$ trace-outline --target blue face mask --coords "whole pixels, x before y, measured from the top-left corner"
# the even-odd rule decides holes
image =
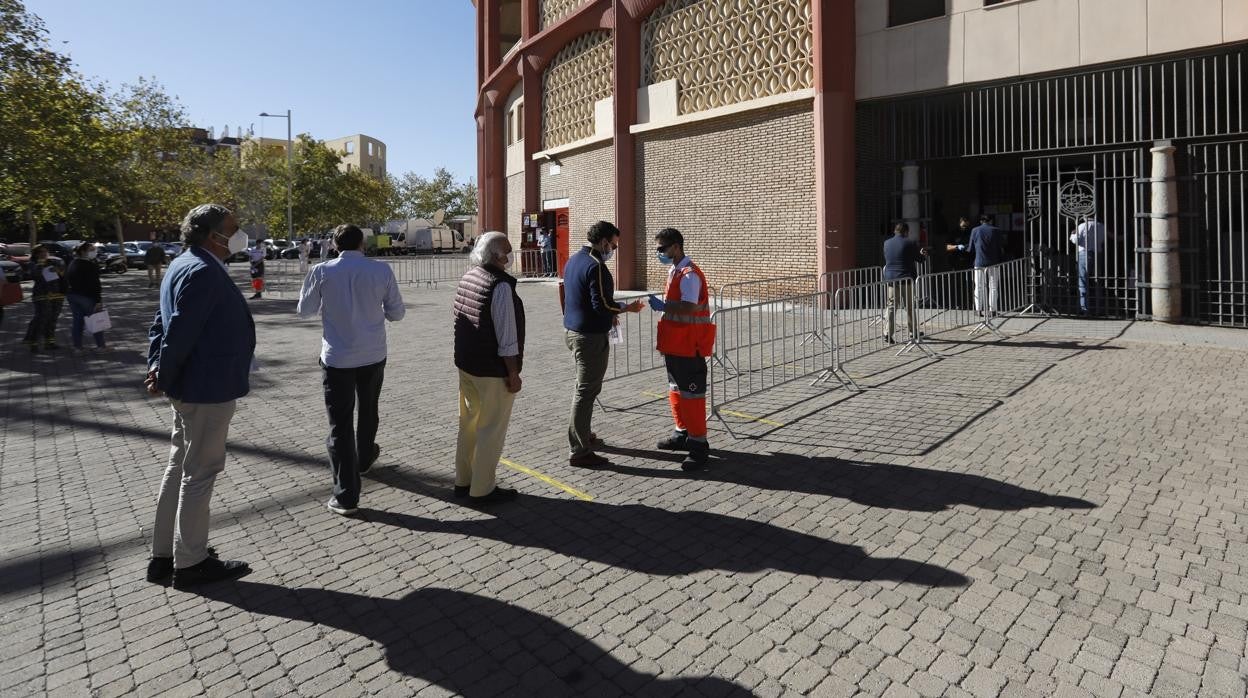
[[[673,259],[669,256],[661,252],[657,252],[656,255],[659,262],[664,265],[669,265],[673,264]]]

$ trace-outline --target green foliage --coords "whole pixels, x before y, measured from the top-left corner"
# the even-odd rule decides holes
[[[429,218],[439,209],[445,210],[448,216],[476,213],[477,207],[477,194],[476,185],[471,182],[460,184],[455,182],[452,174],[444,168],[437,168],[432,178],[427,179],[414,173],[406,173],[396,184],[399,214],[406,218]]]

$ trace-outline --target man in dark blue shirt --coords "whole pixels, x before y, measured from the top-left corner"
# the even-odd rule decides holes
[[[990,215],[980,215],[980,224],[972,231],[969,246],[974,255],[974,299],[976,313],[992,315],[996,311],[999,285],[999,270],[993,267],[1005,261],[1006,236],[1004,232],[992,224]]]
[[[884,243],[885,266],[883,272],[883,278],[887,283],[887,291],[886,330],[884,337],[886,342],[894,344],[895,317],[896,306],[899,300],[906,312],[911,342],[918,337],[917,317],[914,312],[914,282],[917,277],[917,265],[921,256],[927,256],[927,250],[920,248],[916,242],[907,237],[908,229],[907,224],[899,223],[894,230],[894,235]]]
[[[640,312],[643,302],[638,300],[628,305],[614,301],[614,280],[607,264],[619,246],[620,230],[610,222],[597,221],[587,231],[588,243],[568,259],[564,268],[564,313],[565,341],[576,363],[577,377],[568,430],[570,450],[569,464],[578,467],[593,467],[608,464],[607,460],[593,451],[603,444],[591,430],[593,404],[601,390],[609,359],[608,334],[623,312]]]

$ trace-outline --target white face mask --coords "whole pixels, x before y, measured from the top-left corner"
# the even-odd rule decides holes
[[[85,259],[96,259],[98,256],[98,249],[92,249],[85,253]]]
[[[609,262],[613,257],[615,253],[615,249],[609,249],[601,253],[601,258],[603,263]]]
[[[514,252],[509,252],[506,257],[504,264],[504,268],[510,268],[514,261]]]
[[[246,233],[240,229],[227,238],[227,249],[231,255],[237,254],[247,249],[248,243],[248,239]],[[213,233],[219,237],[225,237],[224,235],[217,233]]]

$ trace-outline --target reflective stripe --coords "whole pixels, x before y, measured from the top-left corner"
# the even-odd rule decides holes
[[[664,319],[674,322],[685,324],[710,324],[711,320],[709,316],[675,315],[673,314],[665,314]]]

